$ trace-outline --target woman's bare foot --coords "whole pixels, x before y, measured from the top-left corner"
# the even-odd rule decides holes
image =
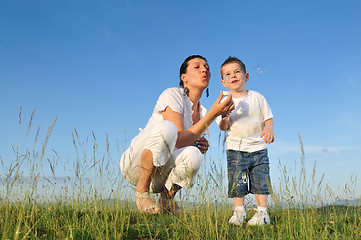
[[[135,202],[139,211],[144,213],[153,214],[157,214],[161,212],[161,210],[153,201],[150,197],[148,192],[145,192],[141,193],[137,191],[135,193]]]
[[[174,199],[174,198],[171,199],[165,198],[161,196],[159,200],[159,204],[161,208],[167,211],[175,213],[181,212],[181,209],[177,204]]]
[[[168,191],[165,187],[161,194],[159,201],[159,204],[161,208],[167,211],[174,213],[182,213],[182,211],[180,207],[177,204],[174,199],[175,195],[181,188],[180,186],[173,184],[173,185],[170,191]]]

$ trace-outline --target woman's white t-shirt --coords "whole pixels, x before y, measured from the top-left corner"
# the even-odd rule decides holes
[[[169,88],[164,91],[159,97],[154,109],[152,115],[144,129],[152,126],[153,124],[164,120],[162,113],[168,105],[175,112],[180,113],[182,117],[184,129],[190,128],[193,124],[192,116],[193,112],[192,108],[193,104],[188,97],[183,95],[183,89],[174,87],[173,88]],[[200,118],[202,118],[207,114],[207,109],[200,104]],[[206,129],[203,135],[208,134]]]

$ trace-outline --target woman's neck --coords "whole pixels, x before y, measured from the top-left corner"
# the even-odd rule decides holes
[[[198,90],[197,92],[197,89],[193,89],[189,91],[188,92],[188,98],[190,99],[193,104],[193,106],[198,106],[198,104],[202,95],[202,92],[204,91]]]

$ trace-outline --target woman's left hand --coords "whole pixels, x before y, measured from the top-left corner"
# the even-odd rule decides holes
[[[202,137],[200,138],[195,142],[195,146],[197,146],[197,148],[202,152],[200,153],[205,154],[208,150],[209,146],[208,141],[206,138]]]

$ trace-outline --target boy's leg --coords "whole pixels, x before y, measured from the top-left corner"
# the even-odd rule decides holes
[[[251,157],[252,161],[249,173],[250,193],[255,194],[257,205],[265,207],[267,204],[267,199],[270,192],[271,181],[269,171],[270,173],[269,163],[269,159],[267,153],[267,148],[259,151],[251,153]]]
[[[242,196],[244,197],[233,197],[234,206],[236,207],[239,206],[244,206],[244,198],[246,197]]]
[[[234,210],[233,214],[229,220],[229,223],[232,224],[236,225],[241,226],[246,218],[246,212],[244,206],[244,196],[242,197],[235,197],[233,198],[234,206]]]
[[[258,207],[257,208],[256,212],[253,217],[249,220],[247,224],[251,226],[257,225],[262,226],[260,225],[270,224],[270,218],[267,211],[267,195],[257,194],[255,194],[256,199]]]
[[[257,206],[257,211],[252,218],[248,221],[248,225],[262,225],[269,224],[270,220],[269,216],[267,212],[267,202],[269,191],[270,184],[269,165],[269,160],[267,154],[267,148],[253,153],[252,160],[252,164],[253,166],[250,171],[250,192],[254,193],[256,198]]]
[[[238,151],[231,150],[227,150],[227,164],[228,178],[229,182],[228,185],[228,196],[233,198],[234,206],[234,210],[233,214],[229,220],[229,223],[241,226],[246,218],[246,212],[244,206],[244,199],[248,192],[248,176],[247,172],[248,166],[248,162],[244,157],[242,152]]]
[[[267,203],[268,195],[260,194],[255,194],[255,196],[258,208],[259,207],[267,207]]]
[[[248,159],[245,159],[244,153],[239,151],[231,150],[227,150],[227,161],[228,183],[228,197],[233,199],[238,198],[243,198],[243,204],[244,202],[244,196],[248,194],[248,183],[249,179],[248,174]],[[238,205],[240,205],[242,200],[240,199],[236,200]]]

